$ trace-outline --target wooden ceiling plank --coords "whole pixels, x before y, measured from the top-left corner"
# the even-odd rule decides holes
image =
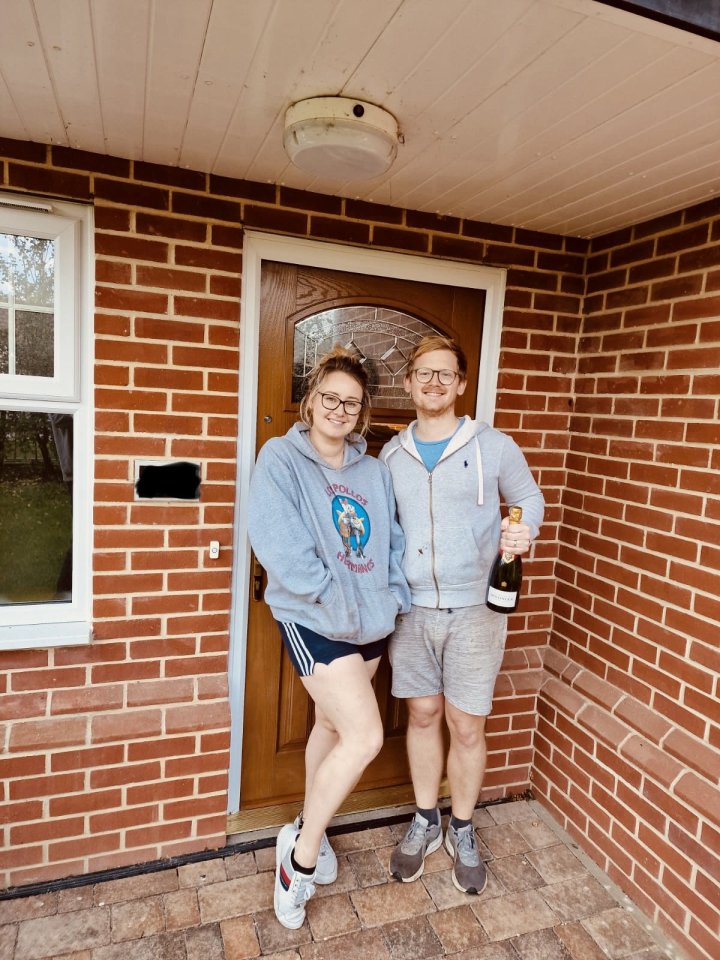
[[[143,155],[143,138],[148,44],[151,0],[123,0],[122,4],[109,0],[90,0],[97,65],[98,82],[107,154],[139,160]]]
[[[143,155],[158,163],[178,166],[191,103],[197,80],[212,0],[162,0],[153,6],[143,137]]]
[[[677,51],[672,51],[663,62],[662,76],[675,79],[675,102],[688,105],[676,110],[672,108],[667,88],[621,112],[612,114],[604,122],[599,119],[581,136],[563,140],[552,155],[544,157],[513,176],[506,178],[496,186],[512,194],[514,207],[518,212],[524,209],[523,202],[536,203],[539,182],[545,191],[551,190],[555,182],[578,183],[586,170],[590,175],[599,169],[609,169],[617,161],[613,158],[627,158],[630,163],[638,162],[637,157],[656,141],[667,150],[667,143],[673,141],[678,146],[683,139],[691,143],[698,134],[696,120],[712,115],[712,105],[702,106],[720,83],[720,64],[714,64],[701,71],[676,78]],[[481,194],[469,199],[471,205],[486,200]],[[498,209],[487,205],[483,208],[492,214]],[[684,123],[683,116],[690,111],[691,117]],[[639,92],[642,85],[637,81],[633,86]]]
[[[244,87],[259,43],[278,0],[244,0],[242,18],[237,15],[237,0],[214,0],[208,25],[197,79],[190,106],[180,158],[181,165],[201,170],[238,175],[237,169],[233,164],[224,169],[217,169],[216,160]],[[253,138],[256,133],[248,128],[245,132],[246,137]]]
[[[553,16],[534,7],[516,24],[516,29],[502,36],[485,54],[475,68],[462,79],[462,84],[443,94],[422,118],[422,127],[414,125],[406,131],[406,144],[399,161],[392,170],[393,188],[400,204],[416,206],[418,191],[424,188],[423,168],[441,177],[449,162],[443,146],[449,138],[453,160],[467,150],[472,151],[488,143],[487,128],[483,126],[482,117],[484,111],[493,110],[493,97],[513,84],[531,64],[549,50],[579,22],[578,15],[562,10],[555,11]],[[410,187],[405,191],[401,188],[404,181]]]
[[[0,69],[0,116],[2,120],[0,135],[10,139],[29,140],[30,136],[21,119],[1,71]]]
[[[444,0],[441,4],[436,0],[412,0],[403,4],[372,46],[357,58],[358,64],[351,76],[347,88],[352,94],[389,107],[392,93],[424,58],[432,51],[440,36],[452,28],[452,24],[463,15],[464,9],[478,0]],[[492,17],[499,0],[483,0],[488,12],[488,18]],[[519,0],[508,0],[513,5]]]
[[[701,131],[702,139],[696,138],[692,145],[669,156],[660,144],[656,149],[654,160],[631,172],[615,171],[603,171],[591,181],[586,182],[584,190],[574,190],[573,194],[553,195],[549,193],[546,208],[552,209],[570,220],[585,208],[604,209],[605,205],[613,206],[617,203],[628,203],[632,198],[645,197],[664,188],[663,184],[671,184],[684,170],[688,183],[697,182],[698,172],[704,169],[717,155],[717,144],[720,137],[720,118],[706,125]],[[520,211],[518,215],[527,221],[543,212],[535,205],[535,210]]]
[[[0,32],[0,62],[3,76],[11,99],[30,140],[37,142],[67,144],[67,138],[59,106],[56,99],[31,0],[4,0],[2,10],[2,28]]]
[[[282,123],[286,107],[289,103],[288,90],[292,88],[295,78],[303,69],[308,51],[315,48],[324,34],[338,0],[316,0],[313,18],[308,16],[304,5],[280,3],[274,7],[267,27],[258,43],[242,90],[236,104],[215,164],[215,172],[224,172],[229,168],[235,168],[238,176],[246,178],[255,157],[262,148],[269,136],[282,139]],[[247,137],[247,130],[254,130],[254,137]]]
[[[56,0],[34,0],[39,28],[56,95],[70,146],[102,154],[106,153],[91,22],[88,5]]]
[[[711,159],[700,169],[695,170],[695,181],[690,184],[684,170],[671,180],[651,187],[630,197],[615,197],[601,208],[586,208],[574,218],[558,218],[554,221],[546,217],[543,222],[556,225],[541,228],[546,229],[565,229],[573,235],[591,236],[604,234],[618,227],[645,221],[659,215],[699,203],[717,196],[717,152],[709,149],[706,155]]]

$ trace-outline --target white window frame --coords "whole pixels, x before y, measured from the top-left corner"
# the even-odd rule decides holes
[[[54,376],[50,378],[0,374],[0,407],[6,410],[73,414],[73,592],[72,601],[0,605],[0,650],[10,650],[88,644],[91,638],[92,468],[93,363],[92,314],[94,277],[93,219],[91,206],[32,198],[0,192],[0,232],[34,236],[55,241],[55,297]]]

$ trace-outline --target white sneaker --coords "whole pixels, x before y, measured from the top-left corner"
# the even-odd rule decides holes
[[[274,908],[277,919],[287,929],[297,929],[302,926],[306,915],[305,904],[315,892],[315,875],[304,875],[292,867],[291,858],[297,835],[297,831],[294,824],[286,824],[279,833],[276,844],[276,872],[274,890]]]
[[[337,879],[338,869],[337,857],[329,841],[326,833],[324,833],[321,841],[316,868],[315,882],[322,885],[331,884]],[[302,811],[295,819],[293,826],[297,832],[300,830],[302,825]]]

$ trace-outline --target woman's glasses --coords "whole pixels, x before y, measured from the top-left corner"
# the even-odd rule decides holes
[[[336,410],[340,405],[348,416],[355,416],[359,414],[363,405],[361,401],[353,399],[349,399],[344,401],[335,395],[330,393],[324,393],[320,392],[319,395],[321,399],[322,406],[326,409],[331,410]]]
[[[432,381],[433,376],[437,374],[438,381],[442,385],[448,386],[452,384],[458,376],[458,372],[447,369],[437,370],[429,368],[421,367],[416,368],[412,371],[417,381],[422,384],[427,384]]]

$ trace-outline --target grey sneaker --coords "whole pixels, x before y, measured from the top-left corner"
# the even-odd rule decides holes
[[[322,885],[331,884],[337,879],[338,869],[337,859],[334,850],[330,844],[326,833],[324,833],[321,841],[316,868],[315,882]],[[303,821],[302,812],[300,812],[293,823],[294,828],[298,831],[301,829]]]
[[[487,881],[486,869],[478,851],[473,825],[470,824],[457,830],[449,824],[445,840],[445,845],[448,852],[453,859],[452,880],[455,887],[462,892],[477,895],[481,894],[485,888]]]
[[[279,833],[276,845],[276,872],[274,888],[274,908],[277,919],[287,929],[297,929],[302,926],[306,916],[305,903],[315,893],[314,876],[304,875],[293,869],[291,862],[291,854],[295,844],[297,832],[293,824],[286,824]]]
[[[420,814],[416,813],[403,839],[394,849],[390,861],[390,874],[397,880],[404,882],[412,882],[423,874],[425,858],[438,849],[442,844],[442,829],[438,810],[438,824],[431,824]]]

